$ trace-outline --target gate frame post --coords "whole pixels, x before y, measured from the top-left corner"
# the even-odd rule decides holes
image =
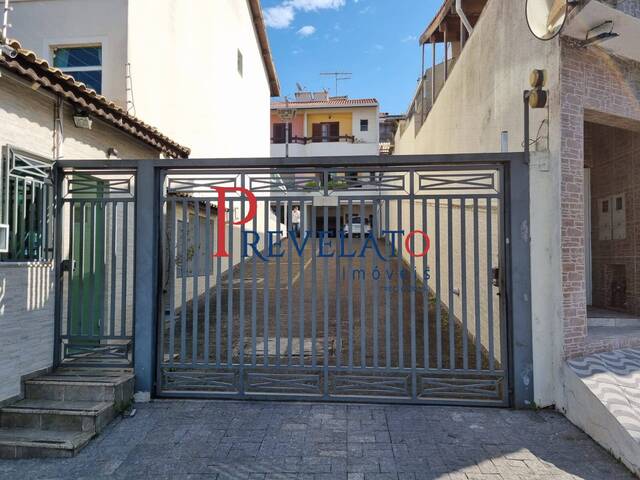
[[[158,185],[157,171],[154,167],[153,162],[142,162],[138,163],[136,171],[135,221],[134,314],[134,346],[135,402],[149,402],[153,392],[155,373],[156,326],[157,302],[156,289],[158,245],[156,241],[149,241],[157,237],[157,210],[156,193]]]
[[[508,307],[510,359],[510,378],[512,406],[518,409],[532,408],[534,403],[531,291],[530,224],[530,204],[529,159],[528,151],[509,162],[507,185],[510,217],[507,232],[507,250],[509,254],[507,266],[508,298]]]

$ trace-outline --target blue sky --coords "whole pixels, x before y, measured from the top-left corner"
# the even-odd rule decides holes
[[[292,96],[296,90],[296,81],[309,90],[329,89],[334,94],[335,83],[331,77],[321,77],[319,73],[331,71],[352,72],[354,79],[339,83],[340,95],[347,94],[351,97],[376,97],[380,102],[382,111],[392,113],[403,113],[407,110],[420,75],[421,57],[418,38],[441,5],[441,0],[261,0],[269,29],[269,36],[276,66],[282,86],[282,94]]]

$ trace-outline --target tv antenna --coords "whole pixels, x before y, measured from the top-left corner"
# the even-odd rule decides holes
[[[350,72],[324,72],[319,75],[324,76],[333,76],[335,80],[335,96],[338,96],[338,85],[340,81],[352,80],[352,73]]]

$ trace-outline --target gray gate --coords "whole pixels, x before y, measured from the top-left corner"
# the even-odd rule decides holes
[[[509,401],[509,363],[506,297],[507,274],[506,234],[509,228],[508,164],[502,161],[474,160],[470,161],[429,162],[421,166],[397,164],[354,167],[308,167],[252,168],[248,162],[231,168],[215,168],[211,164],[191,170],[172,168],[162,170],[160,200],[158,367],[157,392],[159,396],[307,399],[507,405]]]
[[[79,366],[108,366],[127,367],[133,364],[133,342],[134,254],[136,213],[135,208],[135,171],[122,171],[81,169],[67,170],[60,169],[57,174],[56,189],[56,263],[57,267],[56,310],[56,342],[54,352],[54,363],[72,363]]]

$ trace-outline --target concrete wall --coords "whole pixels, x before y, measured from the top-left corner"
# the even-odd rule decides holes
[[[267,75],[262,59],[258,40],[247,0],[189,0],[138,0],[128,2],[128,55],[132,70],[137,114],[177,141],[192,148],[191,157],[268,157],[270,140],[270,95]],[[243,55],[243,75],[239,74],[237,68],[238,49]]]
[[[53,303],[53,266],[49,263],[0,263],[0,347],[3,357],[0,367],[0,402],[20,394],[20,377],[50,366],[53,358],[53,338],[54,326]],[[3,72],[0,82],[0,146],[9,145],[52,159],[53,142],[54,100],[42,93],[36,92],[18,81],[8,73]],[[113,146],[124,156],[131,158],[158,158],[158,152],[150,147],[108,125],[95,120],[92,131],[76,129],[73,125],[71,108],[64,108],[64,139],[61,149],[62,156],[67,159],[105,159],[107,148]]]
[[[125,107],[127,98],[125,81],[127,57],[127,0],[23,0],[11,0],[14,10],[10,16],[12,27],[9,31],[8,36],[16,39],[26,48],[33,51],[53,65],[52,47],[97,44],[102,45],[103,63],[103,95],[121,106]]]
[[[532,116],[531,131],[534,139],[539,130],[540,140],[532,149],[542,151],[534,157],[531,172],[531,224],[533,332],[534,338],[534,394],[537,405],[549,405],[555,402],[555,375],[560,366],[562,330],[561,326],[560,239],[559,184],[560,114],[558,78],[559,58],[558,40],[542,42],[529,35],[524,16],[525,0],[504,1],[490,0],[427,119],[416,136],[412,120],[397,134],[395,154],[485,152],[500,151],[500,135],[502,131],[509,131],[509,151],[522,151],[523,133],[522,94],[529,86],[529,72],[535,68],[546,68],[550,74],[548,88],[551,98],[549,110],[535,111]]]

